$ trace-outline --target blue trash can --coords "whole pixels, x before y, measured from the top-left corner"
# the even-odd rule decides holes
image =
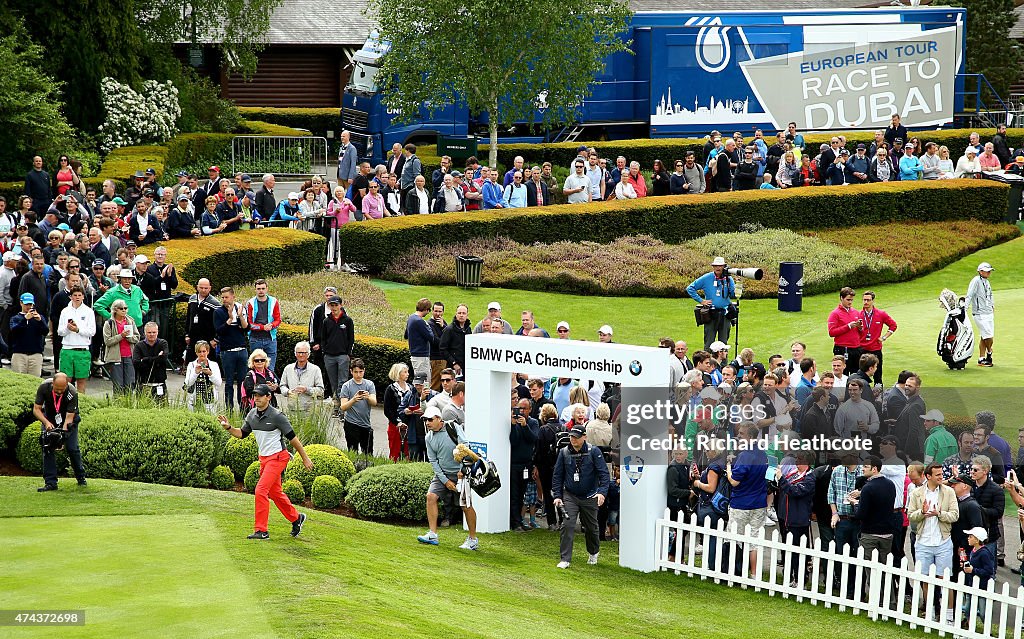
[[[778,310],[786,312],[800,312],[802,308],[803,272],[804,266],[802,262],[781,262],[779,268]]]

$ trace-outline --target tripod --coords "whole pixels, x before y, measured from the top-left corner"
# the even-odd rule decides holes
[[[734,336],[734,352],[738,358],[738,342],[740,319],[740,303],[743,293],[743,286],[741,281],[736,280],[734,286],[736,305],[736,318]]]

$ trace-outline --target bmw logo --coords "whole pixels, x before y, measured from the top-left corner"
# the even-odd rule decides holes
[[[638,376],[642,371],[642,367],[641,363],[637,360],[633,360],[629,365],[629,369],[630,373],[634,376]]]

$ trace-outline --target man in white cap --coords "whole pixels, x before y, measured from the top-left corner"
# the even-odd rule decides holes
[[[558,339],[570,339],[570,326],[568,322],[564,321],[560,321],[556,326],[556,330]]]
[[[940,463],[946,459],[955,455],[959,452],[959,447],[955,436],[946,430],[944,423],[944,415],[939,409],[931,409],[921,416],[925,430],[928,434],[925,442],[924,463],[928,464],[934,462]]]
[[[491,323],[496,321],[501,323],[503,327],[501,333],[508,335],[514,334],[513,330],[510,324],[501,317],[501,305],[496,301],[492,301],[487,306],[488,313],[487,317]],[[482,319],[473,329],[474,334],[489,332],[484,329]]]
[[[604,343],[612,343],[613,330],[610,325],[605,324],[601,326],[598,330],[598,334],[599,342]]]
[[[987,262],[983,262],[977,267],[978,275],[973,278],[968,288],[966,299],[981,341],[979,349],[979,355],[978,366],[993,367],[992,356],[992,347],[994,335],[994,307],[993,294],[989,279],[993,267]]]
[[[417,537],[419,543],[436,546],[440,544],[437,532],[438,522],[438,502],[444,500],[446,512],[450,514],[455,506],[459,504],[459,482],[463,479],[461,462],[454,460],[454,451],[458,444],[464,444],[466,440],[462,425],[457,423],[444,423],[441,418],[441,411],[435,406],[427,406],[422,416],[426,434],[426,451],[427,461],[433,466],[434,474],[426,496],[427,515],[429,531]],[[478,550],[479,544],[476,533],[477,514],[471,504],[462,508],[468,530],[468,537],[459,548],[469,550]]]
[[[726,262],[723,257],[714,257],[711,265],[713,270],[695,280],[686,289],[687,294],[700,305],[710,307],[710,318],[704,325],[704,350],[710,349],[711,343],[718,340],[728,344],[731,327],[731,323],[727,315],[731,299],[735,297],[735,283],[732,277],[725,273]]]

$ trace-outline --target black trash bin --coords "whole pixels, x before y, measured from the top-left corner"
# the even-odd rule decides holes
[[[476,256],[460,256],[455,257],[456,277],[457,286],[466,288],[473,287],[480,287],[481,285],[483,258]]]
[[[1005,217],[1005,221],[1012,224],[1021,219],[1021,214],[1024,209],[1022,202],[1024,198],[1024,178],[1015,174],[1007,173],[1000,174],[996,173],[984,172],[982,178],[998,182],[1009,185],[1007,208],[1007,212]]]
[[[779,268],[778,310],[786,312],[800,312],[802,308],[803,270],[805,264],[801,262],[781,262]]]

